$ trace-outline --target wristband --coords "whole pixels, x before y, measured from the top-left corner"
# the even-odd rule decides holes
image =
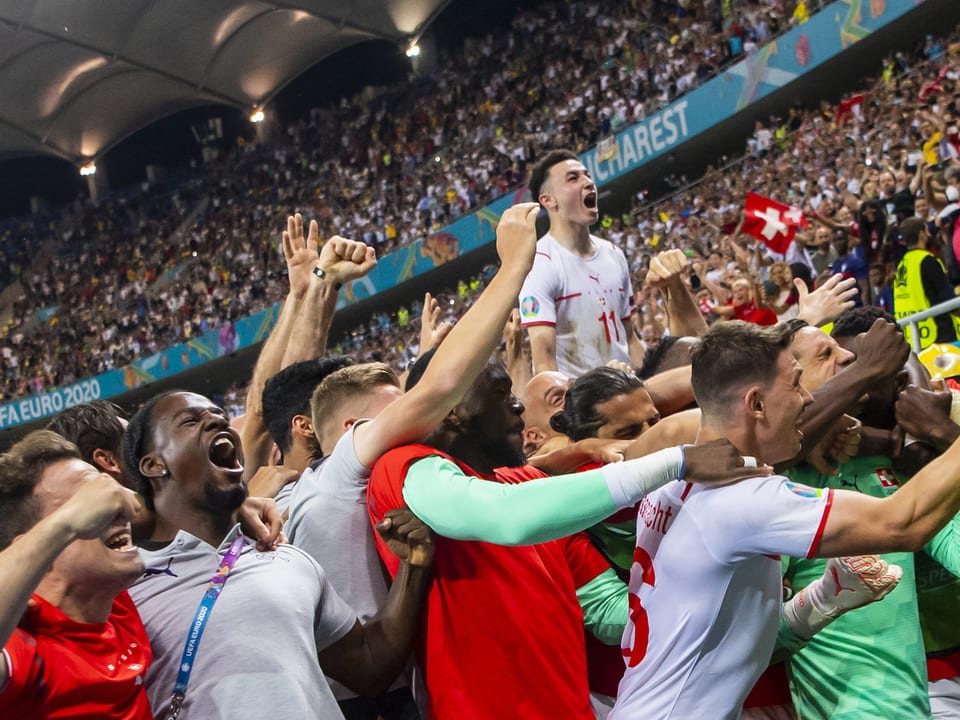
[[[607,484],[612,500],[617,507],[628,507],[635,504],[646,495],[680,477],[684,467],[684,454],[681,446],[661,450],[640,458],[606,465],[599,469]]]
[[[312,271],[313,275],[319,279],[323,280],[327,278],[328,274],[320,265],[316,265]],[[333,286],[335,290],[339,290],[342,286],[342,284],[338,282],[334,282]]]

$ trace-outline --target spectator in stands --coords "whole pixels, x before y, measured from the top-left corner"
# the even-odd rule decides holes
[[[919,218],[910,218],[901,223],[900,232],[907,249],[897,268],[893,290],[894,312],[898,319],[919,312],[956,297],[942,262],[927,250],[929,238],[926,226]],[[913,329],[908,326],[905,330],[908,340],[917,347],[924,348],[935,342],[953,342],[957,340],[960,327],[960,309],[917,322],[920,338],[913,338]]]

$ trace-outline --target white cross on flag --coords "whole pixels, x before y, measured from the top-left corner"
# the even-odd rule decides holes
[[[742,227],[742,231],[758,239],[776,253],[785,254],[796,233],[797,228],[807,227],[808,223],[803,213],[799,208],[783,204],[750,191],[746,197],[745,208],[745,217]]]

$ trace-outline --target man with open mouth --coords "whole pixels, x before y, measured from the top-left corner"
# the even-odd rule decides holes
[[[549,232],[538,241],[535,262],[520,292],[521,323],[529,333],[535,373],[553,370],[570,377],[576,377],[611,360],[617,360],[637,366],[642,363],[643,348],[632,328],[634,296],[627,262],[623,252],[612,243],[590,234],[590,227],[599,221],[598,188],[583,163],[570,150],[554,150],[545,155],[531,170],[529,187],[533,199],[545,209],[549,219]]]
[[[430,575],[434,547],[429,530],[406,510],[399,510],[377,529],[401,560],[401,569],[379,614],[363,623],[333,589],[320,565],[300,549],[284,544],[269,552],[258,552],[253,540],[242,536],[236,514],[247,495],[239,434],[229,425],[225,412],[203,396],[187,392],[169,392],[153,397],[131,420],[124,438],[124,459],[156,519],[151,539],[142,543],[148,572],[130,589],[154,646],[155,662],[146,680],[151,704],[158,717],[179,706],[181,718],[342,717],[323,673],[361,694],[382,692],[399,673],[408,657]],[[207,595],[217,586],[213,602]]]

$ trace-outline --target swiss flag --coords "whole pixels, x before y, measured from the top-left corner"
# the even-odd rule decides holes
[[[842,100],[838,105],[835,117],[835,124],[840,125],[849,117],[859,116],[861,107],[864,101],[864,97],[861,93]]]
[[[803,213],[799,208],[783,204],[750,191],[746,197],[745,208],[745,217],[742,227],[742,231],[758,239],[776,253],[785,254],[796,233],[797,228],[807,227],[808,223]]]
[[[900,484],[892,469],[886,468],[880,468],[876,470],[876,474],[882,487],[887,488],[896,487]]]

